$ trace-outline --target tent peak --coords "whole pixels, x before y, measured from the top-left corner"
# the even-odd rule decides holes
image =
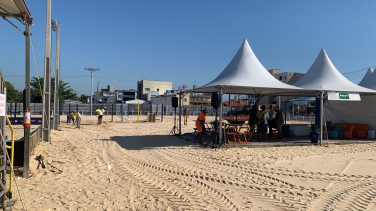
[[[371,67],[369,67],[366,73],[363,78],[358,85],[368,88],[370,88],[374,83],[371,78],[372,74],[373,76],[373,71]]]
[[[350,81],[340,73],[331,61],[324,49],[322,49],[312,65],[305,75],[297,82],[293,85],[296,86],[312,90],[338,91],[350,92],[365,93],[369,93],[373,92],[372,90],[359,86],[355,84]]]

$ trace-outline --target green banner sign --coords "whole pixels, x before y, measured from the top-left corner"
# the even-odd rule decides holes
[[[349,99],[349,94],[347,93],[339,93],[339,99]]]

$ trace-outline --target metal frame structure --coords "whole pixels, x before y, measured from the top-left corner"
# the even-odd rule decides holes
[[[0,2],[0,16],[9,23],[22,33],[25,37],[25,83],[26,87],[25,100],[25,108],[30,108],[30,37],[31,35],[30,30],[30,26],[33,25],[33,20],[30,13],[24,0],[14,0],[10,2]],[[29,149],[30,131],[30,127],[24,127],[24,154],[28,155]],[[29,175],[29,156],[24,156],[24,163],[27,163],[24,166],[23,177],[28,179]],[[23,31],[10,21],[6,18],[13,18],[25,25],[25,31]],[[4,121],[0,121],[5,124],[5,118]]]
[[[50,124],[51,92],[51,28],[52,30],[51,21],[52,5],[51,0],[47,0],[46,23],[46,30],[45,45],[44,68],[44,72],[43,95],[43,100],[42,123],[42,141],[46,141],[50,142],[51,141],[50,136],[51,122]]]
[[[0,144],[0,172],[1,176],[0,191],[0,196],[2,196],[1,200],[2,206],[4,209],[6,202],[6,196],[7,188],[6,190],[7,184],[6,174],[7,156],[7,151],[5,143],[6,127],[6,117],[4,116],[5,117],[0,117],[0,124],[1,132],[2,136],[0,136],[1,139]],[[0,71],[0,93],[2,94],[6,94],[6,92],[5,83]]]

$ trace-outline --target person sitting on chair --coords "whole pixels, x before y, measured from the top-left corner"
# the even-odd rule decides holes
[[[203,132],[203,130],[205,127],[205,123],[207,111],[206,110],[202,110],[202,114],[201,112],[198,117],[196,122],[196,126],[198,133],[198,135],[197,135],[199,143],[202,143],[201,137]]]

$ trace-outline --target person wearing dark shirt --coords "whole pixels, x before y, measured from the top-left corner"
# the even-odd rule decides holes
[[[249,112],[249,121],[248,121],[250,128],[255,125],[257,117],[256,118],[257,112],[257,106],[255,105],[253,105],[251,110]]]
[[[271,105],[269,105],[268,109],[269,117],[268,124],[269,130],[269,134],[267,135],[272,136],[273,136],[273,133],[272,128],[276,128],[276,123],[274,119],[273,121],[274,117],[274,113],[273,106]]]
[[[278,106],[274,106],[273,110],[275,111],[275,117],[277,124],[278,139],[280,140],[284,140],[282,133],[282,127],[284,122],[283,115]]]

